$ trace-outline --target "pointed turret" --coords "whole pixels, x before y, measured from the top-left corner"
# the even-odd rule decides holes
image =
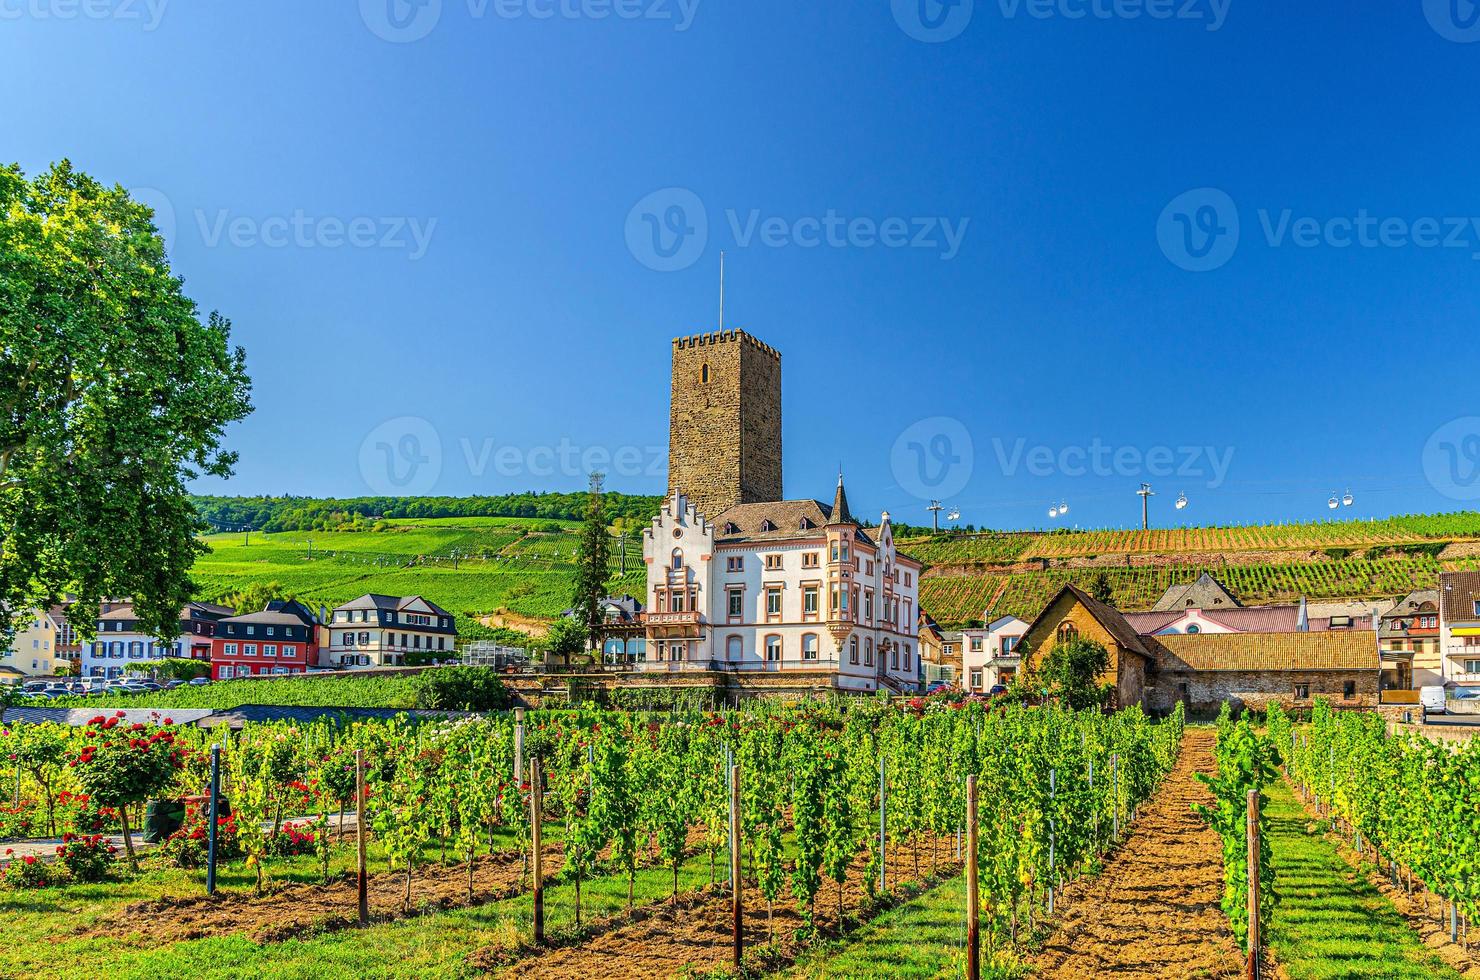
[[[849,510],[842,471],[840,471],[835,498],[829,520],[829,525],[856,523]]]

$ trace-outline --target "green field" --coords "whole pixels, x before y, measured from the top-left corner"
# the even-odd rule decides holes
[[[202,538],[212,550],[197,562],[192,572],[200,599],[218,599],[256,582],[277,582],[287,592],[313,605],[333,606],[370,592],[398,595],[420,594],[457,615],[463,635],[476,632],[473,615],[505,610],[533,617],[552,618],[571,605],[570,592],[577,538],[575,523],[521,518],[395,519],[385,531],[244,533],[218,534]],[[627,544],[629,576],[617,577],[618,560],[614,554],[612,592],[644,592],[640,540],[630,535]]]

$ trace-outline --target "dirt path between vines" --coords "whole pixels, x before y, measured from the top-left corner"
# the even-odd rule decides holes
[[[732,963],[732,905],[726,893],[593,936],[578,945],[548,950],[523,958],[499,976],[553,980],[666,980],[692,969],[699,972],[727,969]],[[931,877],[932,863],[928,843],[916,853],[909,845],[891,846],[888,858],[890,886]],[[774,906],[774,934],[781,960],[789,961],[804,950],[791,936],[803,924],[788,887]],[[753,881],[746,883],[743,931],[747,950],[766,943],[768,936],[767,908]],[[850,925],[878,910],[868,901],[863,886],[863,857],[851,866],[842,893],[843,918]],[[818,929],[826,935],[838,934],[838,884],[825,878],[816,898],[814,916]],[[954,839],[939,841],[937,873],[944,878],[959,874],[961,865],[954,860]]]
[[[1056,978],[1097,978],[1112,972],[1119,978],[1234,978],[1242,976],[1243,961],[1219,905],[1224,886],[1221,839],[1191,809],[1192,802],[1211,803],[1211,793],[1193,777],[1196,771],[1214,773],[1213,746],[1216,734],[1210,729],[1187,729],[1179,761],[1155,795],[1141,807],[1139,819],[1100,875],[1065,886],[1058,927],[1030,962],[1040,976]]]
[[[77,933],[84,938],[139,935],[151,946],[242,932],[258,943],[280,942],[310,933],[337,931],[357,926],[358,883],[355,875],[346,872],[323,884],[283,884],[259,898],[248,892],[218,892],[216,896],[184,896],[133,904]],[[393,921],[432,912],[469,907],[466,862],[444,867],[437,861],[419,865],[413,877],[410,909],[405,904],[405,871],[372,871],[367,886],[371,922]],[[523,851],[507,850],[473,861],[473,906],[504,900],[523,894],[531,884]],[[545,876],[554,877],[564,865],[564,847],[558,842],[543,846]],[[691,831],[685,854],[696,853],[702,845],[703,831],[697,827]],[[643,864],[657,859],[645,854]]]

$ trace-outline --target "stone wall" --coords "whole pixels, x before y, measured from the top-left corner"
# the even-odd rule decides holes
[[[672,353],[669,478],[667,489],[683,491],[708,519],[736,504],[782,500],[780,353],[740,331],[730,330],[674,339]]]
[[[1188,710],[1202,712],[1217,711],[1224,701],[1262,711],[1271,702],[1278,701],[1286,708],[1311,708],[1315,698],[1324,697],[1336,708],[1376,707],[1379,701],[1378,672],[1374,670],[1308,672],[1296,671],[1153,671],[1148,678],[1146,705],[1150,710],[1159,712],[1170,711],[1178,700],[1186,699]],[[1297,701],[1295,697],[1296,684],[1307,684],[1310,697]],[[1350,699],[1344,698],[1344,685],[1348,682],[1355,684],[1355,696]]]

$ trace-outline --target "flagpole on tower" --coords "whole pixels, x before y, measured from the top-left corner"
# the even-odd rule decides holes
[[[722,250],[720,253],[720,281],[719,298],[720,302],[719,317],[719,327],[720,331],[724,331],[724,260],[725,254]]]

